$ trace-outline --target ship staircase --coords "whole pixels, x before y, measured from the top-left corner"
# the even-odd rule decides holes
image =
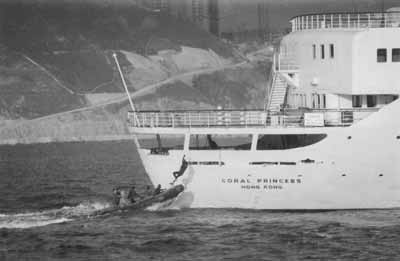
[[[265,110],[271,112],[277,112],[285,107],[288,93],[288,87],[298,88],[298,80],[299,68],[292,56],[286,55],[284,56],[278,53],[274,54],[273,64],[271,69],[266,97]]]

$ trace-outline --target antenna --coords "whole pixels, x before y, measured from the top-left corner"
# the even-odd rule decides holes
[[[357,10],[355,2],[355,0],[352,0],[352,12],[356,12]]]
[[[128,97],[129,102],[132,110],[134,114],[134,117],[137,123],[139,124],[139,121],[136,114],[136,110],[131,96],[127,86],[121,69],[117,56],[118,55],[114,52],[112,56],[113,56],[114,59],[117,66],[117,68],[119,72],[120,77],[122,81],[123,86]]]

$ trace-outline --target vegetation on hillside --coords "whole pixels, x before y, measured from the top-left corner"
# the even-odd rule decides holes
[[[229,109],[259,109],[264,107],[266,86],[267,82],[267,76],[271,65],[267,64],[266,66],[259,66],[256,70],[252,67],[242,67],[216,72],[212,74],[200,75],[193,80],[193,87],[205,96],[209,102],[215,106],[220,106]]]
[[[85,103],[83,97],[74,94],[65,89],[56,82],[47,74],[42,70],[35,66],[24,57],[17,53],[8,51],[1,47],[0,52],[0,119],[12,119],[27,118],[29,119],[63,111],[69,110],[83,106]]]
[[[0,70],[0,117],[9,119],[24,118],[33,118],[82,106],[84,102],[83,94],[95,92],[122,92],[121,84],[111,54],[113,50],[125,50],[144,55],[150,55],[165,49],[179,49],[181,45],[214,50],[218,54],[224,57],[232,57],[232,48],[208,33],[187,22],[184,23],[164,13],[149,12],[132,5],[120,5],[109,2],[99,3],[78,1],[65,1],[61,4],[55,4],[50,1],[9,1],[0,3],[0,36],[2,40],[0,48],[0,59],[8,61],[2,62]],[[127,76],[132,68],[121,53],[119,53],[123,69]]]
[[[138,109],[143,110],[173,110],[196,109],[210,109],[214,107],[213,105],[207,97],[203,95],[200,91],[185,83],[180,81],[178,81],[171,84],[168,84],[156,90],[154,93],[143,96],[136,100],[136,102],[138,105]]]

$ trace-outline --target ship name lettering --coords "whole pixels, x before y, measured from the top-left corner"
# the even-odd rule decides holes
[[[242,185],[241,188],[244,189],[260,189],[260,186],[258,185]]]
[[[221,181],[222,183],[235,184],[254,184],[252,183],[263,184],[301,184],[302,180],[299,178],[295,179],[295,178],[288,179],[284,179],[268,178],[270,179],[264,178],[265,179],[260,178],[253,180],[247,178],[247,179],[241,178],[243,179],[237,178],[222,178]]]
[[[268,190],[275,189],[282,189],[284,188],[280,185],[264,185],[264,189],[270,189]]]
[[[297,184],[301,183],[301,179],[292,179],[294,178],[290,179],[263,179],[259,178],[258,180],[257,178],[257,183],[282,183],[280,184],[289,183],[294,184],[299,183]]]
[[[236,179],[238,178],[233,179],[229,178],[230,179],[224,179],[224,177],[221,181],[223,182],[221,183],[232,183],[236,184],[241,183],[241,184],[246,183],[250,183],[252,182],[248,179]]]

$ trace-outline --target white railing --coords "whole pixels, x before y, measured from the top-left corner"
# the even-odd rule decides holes
[[[400,27],[400,12],[373,12],[371,13],[338,13],[316,14],[304,15],[298,16],[294,18],[290,21],[292,25],[292,32],[303,30],[323,29],[330,28],[354,28],[358,29],[367,28],[385,28]]]
[[[264,111],[267,111],[269,107],[271,102],[271,98],[276,78],[276,73],[275,64],[273,63],[272,67],[270,70],[268,81],[266,86],[267,86],[265,97],[264,107]]]
[[[280,72],[281,70],[282,72],[289,71],[298,71],[299,69],[299,65],[298,65],[294,56],[295,55],[284,55],[278,52],[276,52],[273,57],[273,67],[276,71]]]
[[[150,111],[128,112],[128,126],[138,128],[182,128],[203,127],[207,128],[216,127],[249,127],[253,126],[266,127],[304,127],[304,113],[318,113],[323,114],[324,126],[348,126],[363,119],[372,113],[378,111],[378,108],[370,108],[366,109],[321,110],[286,110],[283,112],[270,112],[262,110],[220,110],[198,111]]]

